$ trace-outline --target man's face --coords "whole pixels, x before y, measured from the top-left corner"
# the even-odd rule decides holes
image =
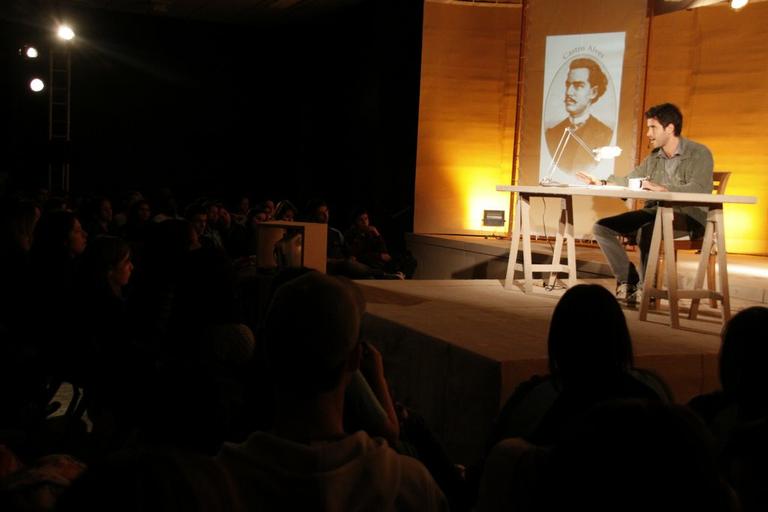
[[[211,205],[208,207],[208,211],[207,220],[209,221],[213,224],[216,224],[219,219],[219,207],[216,205]]]
[[[138,207],[138,218],[143,222],[148,221],[151,217],[151,209],[149,205],[145,203]]]
[[[363,213],[357,217],[356,222],[357,227],[362,229],[365,230],[369,227],[370,223],[369,221],[369,217],[367,213]]]
[[[596,87],[591,85],[589,79],[589,70],[586,68],[575,68],[570,70],[566,81],[565,102],[565,107],[570,116],[576,116],[581,115],[591,104],[597,95]]]
[[[130,279],[134,267],[130,258],[130,254],[128,254],[112,269],[109,272],[108,277],[110,282],[120,287],[126,286]]]
[[[329,220],[329,211],[327,206],[319,206],[315,211],[315,222],[327,224]]]
[[[103,200],[99,206],[99,217],[102,221],[107,222],[111,222],[113,217],[112,205],[109,200]]]
[[[69,232],[68,243],[68,248],[71,255],[75,256],[83,253],[87,244],[87,234],[80,224],[79,220],[75,219],[72,230]]]
[[[205,231],[207,225],[208,217],[206,214],[195,214],[192,219],[191,223],[194,229],[198,236],[201,236]]]
[[[647,125],[648,129],[646,135],[649,140],[649,145],[654,149],[664,146],[674,134],[674,125],[671,123],[664,127],[657,118],[647,119]]]

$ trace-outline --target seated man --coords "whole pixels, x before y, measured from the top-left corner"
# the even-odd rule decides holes
[[[347,250],[343,234],[338,229],[333,227],[329,224],[330,212],[327,202],[321,199],[313,199],[308,202],[306,208],[308,222],[313,222],[327,225],[327,272],[335,275],[344,274],[343,267],[347,260]]]
[[[646,134],[653,149],[650,155],[626,177],[612,175],[604,181],[584,172],[577,173],[577,177],[586,183],[595,185],[613,183],[626,186],[629,178],[643,178],[642,189],[661,192],[711,193],[713,184],[713,158],[708,148],[703,145],[681,137],[683,119],[680,110],[672,104],[666,103],[649,108],[645,115],[648,129]],[[646,201],[644,208],[601,219],[594,225],[593,232],[600,247],[609,263],[617,281],[617,298],[633,305],[638,301],[638,284],[642,282],[649,252],[658,201]],[[676,235],[688,234],[693,238],[702,238],[708,210],[703,207],[675,207],[674,227]],[[641,254],[641,267],[639,273],[619,242],[619,235],[631,236],[636,235]]]
[[[364,303],[360,294],[349,284],[317,272],[309,272],[282,285],[277,291],[266,316],[264,332],[264,351],[275,393],[275,418],[271,432],[253,432],[242,445],[225,444],[217,458],[230,477],[238,500],[248,510],[443,510],[448,508],[445,498],[425,468],[416,460],[396,453],[383,439],[371,437],[362,430],[348,435],[343,428],[344,392],[361,360],[361,345],[358,338]]]

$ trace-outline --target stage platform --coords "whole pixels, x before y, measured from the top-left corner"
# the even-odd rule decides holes
[[[538,285],[532,294],[523,294],[519,289],[505,290],[502,279],[455,279],[465,271],[477,275],[506,267],[506,253],[509,242],[497,240],[478,241],[447,237],[423,237],[421,243],[437,246],[431,260],[441,264],[440,254],[454,250],[453,256],[458,262],[463,246],[465,262],[460,268],[443,259],[441,272],[449,272],[455,278],[402,281],[359,281],[368,301],[368,312],[364,324],[364,337],[379,347],[384,357],[386,372],[397,399],[420,412],[457,463],[472,463],[481,455],[488,430],[501,405],[518,384],[533,375],[547,373],[547,329],[552,312],[564,289],[546,290]],[[718,312],[702,304],[700,320],[681,319],[681,329],[670,329],[666,303],[662,301],[662,310],[650,314],[648,322],[639,322],[637,309],[625,309],[634,347],[636,366],[655,370],[670,386],[678,403],[686,403],[692,396],[718,388],[717,359],[721,321]],[[733,312],[754,305],[763,305],[768,292],[768,258],[729,255]],[[601,256],[597,248],[582,247],[577,250],[580,281],[601,284],[612,290],[612,279],[601,276]],[[598,321],[597,314],[574,327],[574,342],[588,335],[592,322]],[[681,279],[692,279],[694,254],[681,261]],[[421,276],[437,272],[435,268],[426,269],[425,260],[418,256]],[[541,244],[538,252],[543,258],[549,244]],[[687,310],[686,302],[682,300],[682,312]],[[489,258],[482,263],[480,254]]]
[[[419,262],[414,279],[505,279],[510,243],[509,239],[478,236],[427,234],[406,234],[407,247]],[[757,302],[768,303],[768,257],[728,254],[730,291],[731,297]],[[612,272],[596,244],[576,246],[577,271],[579,279],[609,278]],[[680,251],[678,269],[682,287],[688,287],[693,281],[698,255],[691,251]],[[532,246],[533,263],[543,263],[551,260],[553,242],[533,241]],[[631,250],[628,255],[639,265],[639,250]],[[519,271],[516,277],[520,279],[522,275]],[[520,254],[517,261],[523,261]]]

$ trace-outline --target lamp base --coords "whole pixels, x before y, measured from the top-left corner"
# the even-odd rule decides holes
[[[570,184],[562,183],[555,181],[550,178],[543,178],[539,183],[540,186],[549,187],[567,187],[571,186]]]

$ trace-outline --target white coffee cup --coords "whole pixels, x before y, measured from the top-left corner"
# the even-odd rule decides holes
[[[645,179],[646,178],[630,178],[628,181],[628,188],[631,190],[641,190],[642,188],[642,184]]]

